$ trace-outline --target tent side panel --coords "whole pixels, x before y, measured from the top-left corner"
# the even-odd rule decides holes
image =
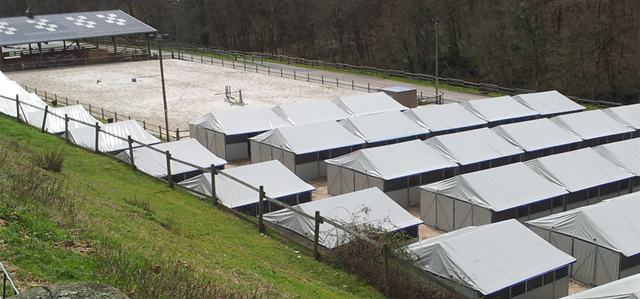
[[[437,226],[437,217],[436,213],[437,199],[437,195],[428,191],[424,190],[420,190],[420,218],[425,224],[433,227]]]
[[[224,157],[218,155],[216,147],[215,133],[214,131],[203,128],[199,128],[199,132],[201,132],[202,137],[201,137],[204,143],[204,146],[211,152],[215,155],[219,157]]]
[[[409,201],[409,206],[420,204],[420,190],[416,187],[418,186],[411,186],[408,191]]]
[[[566,235],[553,232],[549,231],[549,233],[548,242],[552,244],[553,246],[566,253],[573,256],[572,249],[573,244],[572,246],[573,241],[572,237]]]
[[[209,131],[211,136],[207,138],[209,139],[207,140],[211,140],[212,146],[214,150],[213,152],[216,156],[221,157],[225,157],[222,159],[229,159],[227,156],[227,149],[225,145],[225,135],[222,133],[217,132],[213,131]]]
[[[554,291],[553,298],[561,298],[569,295],[569,277],[567,276],[565,277],[555,281],[554,284]]]
[[[327,176],[327,165],[325,161],[323,160],[321,160],[317,162],[319,170],[319,177],[323,177]]]
[[[327,193],[333,196],[337,195],[342,194],[341,185],[341,178],[342,180],[341,170],[339,166],[332,165],[328,164],[327,167]]]
[[[364,190],[369,188],[374,187],[372,183],[372,178],[364,174],[358,172],[354,172],[354,191]],[[383,188],[378,188],[382,191],[383,191]]]
[[[308,180],[315,179],[319,177],[319,171],[318,167],[319,163],[317,161],[313,161],[313,162],[295,165],[295,172],[297,176],[304,180]],[[285,152],[285,156],[287,156],[291,153]],[[287,157],[285,160],[289,160]]]
[[[492,217],[493,211],[485,208],[477,207],[473,207],[473,225],[476,226],[488,224],[492,223]]]
[[[243,159],[249,157],[249,146],[245,141],[240,143],[234,143],[230,144],[228,143],[224,143],[224,151],[226,154],[227,160],[236,160]],[[217,138],[216,143],[217,147],[221,145]]]
[[[471,204],[458,200],[454,200],[454,217],[453,221],[455,230],[463,228],[468,226],[475,225],[473,221],[472,206]]]
[[[620,270],[619,278],[621,279],[630,276],[640,273],[640,254],[627,258],[620,254],[620,258],[621,258],[627,262],[634,260],[631,264],[624,269]],[[623,264],[625,263],[620,263]]]
[[[529,291],[515,298],[539,299],[557,298],[560,298],[555,296],[554,295],[554,283],[549,283]]]
[[[262,159],[263,147],[265,147],[261,144],[252,140],[250,141],[251,153],[251,163],[258,163],[263,161]]]
[[[555,246],[554,244],[550,242],[550,233],[548,230],[533,226],[530,226],[529,224],[528,228],[533,232],[539,236],[546,241],[550,243]]]
[[[594,283],[595,258],[596,256],[596,246],[594,245],[578,239],[574,239],[574,248],[572,256],[578,261],[572,265],[572,278],[576,280],[589,285]]]
[[[406,208],[409,206],[408,189],[404,188],[402,189],[396,190],[388,192],[385,192],[385,194],[395,201],[397,204],[404,208]]]
[[[597,247],[597,255],[595,268],[596,270],[595,285],[601,285],[618,279],[620,260],[620,254],[618,253],[602,247]]]
[[[454,230],[453,221],[454,223],[454,200],[455,199],[440,195],[438,197],[437,213],[438,215],[436,223],[436,228],[448,232]]]

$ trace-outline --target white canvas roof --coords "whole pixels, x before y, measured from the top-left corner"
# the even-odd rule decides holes
[[[455,129],[485,125],[487,122],[477,117],[473,114],[465,109],[457,103],[450,103],[452,104],[438,105],[429,105],[408,110],[403,113],[408,117],[422,127],[432,132],[437,132]]]
[[[586,148],[578,150],[544,157],[525,162],[526,165],[540,175],[549,180],[553,183],[568,190],[568,191],[573,192],[613,182],[626,179],[633,176],[605,159],[590,148]]]
[[[498,97],[476,100],[462,102],[461,105],[476,116],[488,122],[493,122],[498,121],[539,115],[539,113],[526,107],[507,95],[502,97]]]
[[[584,140],[625,133],[632,133],[634,130],[628,128],[605,113],[601,110],[593,110],[557,116],[550,119],[553,122],[560,127],[572,134]]]
[[[412,141],[378,147],[359,150],[337,158],[325,160],[326,163],[351,169],[375,177],[381,178],[386,180],[442,169],[457,167],[456,164],[445,158],[423,142],[419,140]]]
[[[377,93],[371,93],[345,97],[341,97],[333,101],[334,104],[352,116],[359,116],[394,111],[403,111],[408,109],[408,108],[400,104],[391,97],[383,92],[379,92]]]
[[[581,139],[565,131],[546,118],[522,122],[502,125],[492,128],[495,133],[502,137],[510,143],[521,149],[529,152],[564,145],[581,142]]]
[[[293,126],[278,128],[261,134],[251,138],[252,140],[291,152],[298,154],[302,154],[363,144],[363,140],[355,136],[335,121],[324,121],[326,122],[315,123]]]
[[[277,115],[270,109],[266,107],[257,107],[253,108],[242,108],[235,110],[218,111],[212,112],[199,119],[189,123],[190,126],[198,126],[206,128],[228,135],[234,135],[251,133],[267,131],[275,128],[288,126],[292,125]]]
[[[286,104],[282,104],[272,108],[272,111],[282,118],[286,120],[293,125],[297,125],[309,123],[328,121],[338,121],[349,117],[351,116],[328,100],[316,100],[314,101]]]
[[[622,253],[628,257],[640,253],[640,210],[640,194],[632,193],[595,204],[544,217],[526,222],[531,225],[567,235]]]
[[[0,71],[0,113],[15,117],[17,116],[15,99],[17,94],[21,103],[21,109],[20,114],[22,119],[24,119],[24,114],[35,111],[40,110],[29,105],[32,105],[44,109],[47,104],[39,98],[36,94],[25,91],[24,88],[17,83],[11,80]],[[4,97],[9,98],[9,99],[2,98]],[[22,104],[27,103],[28,105]]]
[[[397,231],[424,223],[406,211],[376,187],[297,205],[293,207],[309,215],[315,215],[315,211],[319,211],[321,216],[335,221],[342,224],[370,224],[389,231]],[[311,239],[314,237],[315,222],[292,211],[285,209],[263,215],[265,220],[287,228]],[[333,248],[340,245],[345,235],[343,231],[325,222],[320,225],[320,232],[319,243],[328,248]]]
[[[70,130],[73,129],[87,126],[88,125],[75,121],[78,120],[85,123],[93,125],[98,122],[101,126],[102,124],[80,105],[74,105],[65,107],[55,108],[50,107],[47,113],[48,113],[46,121],[45,130],[48,132],[56,134],[65,132],[65,114],[71,119],[68,125]],[[27,113],[27,119],[29,124],[36,127],[41,128],[44,116],[44,109]]]
[[[640,104],[635,104],[633,105],[628,105],[604,109],[603,111],[607,114],[619,122],[630,128],[634,130],[640,130]]]
[[[489,129],[487,128],[483,128],[462,132],[438,136],[427,139],[425,143],[429,145],[451,160],[461,165],[465,165],[520,154],[524,151],[512,145]]]
[[[438,182],[419,187],[420,189],[450,197],[498,212],[526,205],[566,194],[565,190],[551,183],[538,175],[522,163],[516,163],[499,167],[461,175]]]
[[[602,145],[592,148],[610,162],[630,173],[636,176],[640,176],[640,138],[636,138]]]
[[[562,299],[640,299],[640,274],[637,274],[621,279],[590,289],[561,298]]]
[[[186,139],[183,140],[157,144],[152,146],[154,148],[161,151],[161,152],[145,147],[137,148],[133,150],[134,160],[135,166],[140,170],[154,177],[163,177],[167,176],[166,159],[165,151],[170,151],[171,157],[204,168],[210,168],[212,164],[217,167],[227,164],[227,161],[216,156],[209,151],[195,139]],[[171,167],[172,174],[179,174],[199,170],[196,168],[171,160]],[[116,157],[129,163],[130,159],[129,151],[123,151]]]
[[[369,143],[397,139],[401,138],[429,134],[428,130],[423,128],[412,121],[399,111],[393,111],[384,113],[348,118],[338,122],[353,134]]]
[[[574,258],[557,249],[514,219],[476,227],[472,226],[431,238],[410,245],[406,248],[418,257],[417,265],[425,270],[454,281],[488,295],[575,262]]]
[[[102,152],[111,152],[128,149],[129,145],[127,139],[130,135],[133,140],[147,145],[156,144],[162,141],[149,133],[135,120],[127,120],[108,124],[101,125],[101,131],[99,135],[99,150]],[[81,127],[69,131],[70,141],[77,145],[91,149],[95,149],[95,127]],[[134,147],[140,146],[135,141],[133,144]],[[104,132],[121,137],[117,138]]]
[[[553,89],[552,91],[540,92],[513,96],[514,99],[525,106],[543,115],[548,115],[581,111],[585,110],[585,107],[576,103],[570,99]]]

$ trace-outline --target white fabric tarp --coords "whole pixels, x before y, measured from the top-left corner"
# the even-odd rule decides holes
[[[345,97],[340,97],[332,102],[351,116],[359,116],[394,111],[403,111],[408,109],[408,108],[400,104],[391,97],[383,92],[379,92],[375,93],[371,93]]]
[[[564,195],[567,191],[551,183],[538,175],[522,163],[517,163],[461,175],[438,182],[418,187],[435,194],[439,194],[466,202],[498,212],[526,205]]]
[[[587,148],[578,150],[544,157],[525,162],[525,164],[535,172],[559,186],[573,192],[614,182],[632,177],[633,176],[605,159],[590,148]]]
[[[636,138],[627,140],[601,145],[593,148],[593,150],[600,154],[607,160],[628,172],[636,176],[640,176],[640,138]]]
[[[614,198],[592,205],[578,208],[526,222],[530,225],[577,238],[623,254],[629,257],[640,253],[640,210],[640,193],[633,193]]]
[[[68,124],[69,130],[89,126],[85,124],[95,125],[98,122],[100,126],[104,125],[86,111],[82,105],[74,105],[72,106],[56,108],[51,107],[48,109],[45,128],[47,132],[55,134],[65,132],[65,114],[71,119]],[[27,113],[27,119],[29,124],[41,129],[44,116],[44,110],[39,110]],[[80,123],[82,122],[87,124]]]
[[[98,140],[99,146],[99,151],[104,152],[112,152],[130,148],[127,139],[130,135],[134,141],[133,146],[138,147],[140,143],[148,145],[160,143],[161,140],[150,134],[135,120],[128,120],[107,124],[101,126]],[[95,149],[95,137],[96,131],[95,127],[81,127],[69,131],[69,138],[72,143],[90,149]],[[120,137],[118,138],[111,135],[113,135]]]
[[[425,136],[429,133],[427,129],[423,128],[412,121],[399,111],[393,111],[384,113],[348,118],[338,122],[353,134],[369,143],[392,140],[421,135]]]
[[[550,119],[553,122],[560,127],[572,134],[584,140],[626,133],[633,133],[633,130],[626,127],[601,110],[593,110],[557,116]]]
[[[502,125],[492,128],[495,133],[502,137],[510,143],[518,147],[523,150],[528,152],[581,142],[581,139],[567,132],[559,127],[547,118],[540,119],[523,122]]]
[[[38,96],[36,94],[27,92],[22,86],[6,77],[1,71],[0,73],[0,113],[15,117],[17,116],[16,109],[16,96],[17,94],[21,104],[20,107],[20,111],[21,119],[25,119],[24,116],[26,113],[38,111],[40,107],[43,111],[47,104]],[[38,107],[38,108],[31,107],[33,106]]]
[[[359,150],[337,158],[325,160],[326,163],[354,170],[371,176],[388,180],[431,171],[455,167],[458,167],[456,164],[443,157],[430,147],[420,140],[414,140],[412,141],[367,149]]]
[[[471,226],[409,245],[407,249],[415,254],[418,258],[416,265],[425,270],[479,291],[483,294],[487,295],[565,266],[575,262],[574,258],[564,253],[551,245],[517,221],[513,219],[481,226]]]
[[[317,122],[330,121],[338,121],[349,117],[350,115],[338,107],[329,100],[317,100],[313,101],[287,104],[282,104],[272,108],[272,111],[282,118],[286,120],[293,125],[297,125]]]
[[[397,204],[376,187],[297,205],[293,207],[309,215],[315,215],[315,211],[319,211],[321,216],[346,225],[370,224],[375,227],[390,231],[396,231],[422,224],[421,220],[413,216]],[[314,236],[315,222],[311,219],[289,210],[285,209],[263,215],[265,220],[296,232],[308,238],[313,240]],[[320,225],[319,243],[328,248],[334,248],[344,242],[346,234],[341,230],[326,222]]]
[[[151,146],[159,151],[145,147],[141,147],[133,149],[134,162],[137,169],[155,177],[163,177],[167,176],[166,157],[165,151],[169,151],[171,157],[203,168],[210,168],[212,164],[217,168],[226,164],[228,162],[216,156],[206,149],[196,139],[187,139],[183,140],[163,143]],[[197,168],[172,160],[171,165],[172,176],[199,170]],[[116,157],[130,164],[130,155],[128,150],[120,153]]]
[[[363,140],[355,136],[335,121],[327,121],[323,122],[277,128],[249,139],[260,143],[265,144],[297,154],[302,154],[363,144]]]
[[[634,130],[640,130],[640,104],[635,104],[633,105],[628,105],[616,107],[608,108],[602,111],[604,112],[619,122],[630,128]]]
[[[493,122],[520,118],[525,117],[531,117],[539,115],[539,113],[524,106],[509,96],[502,96],[504,97],[499,97],[476,100],[462,102],[461,105],[475,115],[480,118],[488,122]]]
[[[586,110],[585,107],[576,103],[557,91],[553,90],[553,91],[540,92],[513,96],[513,99],[544,116],[548,115],[561,114]]]
[[[590,289],[571,295],[560,298],[563,299],[640,299],[640,273],[635,275],[621,279]]]
[[[432,132],[437,132],[460,129],[470,127],[486,125],[487,122],[477,117],[473,114],[465,109],[457,103],[450,103],[452,104],[438,105],[429,105],[408,110],[404,112],[407,117],[426,129]]]
[[[190,126],[197,126],[209,129],[229,135],[235,135],[266,131],[280,127],[292,125],[280,117],[267,107],[257,107],[255,108],[242,108],[234,110],[218,111],[210,113],[201,118],[189,123]]]
[[[438,136],[430,138],[424,142],[440,152],[444,156],[461,165],[468,165],[474,163],[491,160],[503,157],[511,156],[524,153],[523,151],[515,146],[509,143],[488,128],[482,128],[474,130]]]

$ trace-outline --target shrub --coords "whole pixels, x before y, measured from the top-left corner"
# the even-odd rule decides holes
[[[37,166],[49,171],[59,172],[62,170],[63,164],[67,157],[68,157],[68,153],[60,147],[57,147],[45,152],[36,152],[32,154],[33,161]]]

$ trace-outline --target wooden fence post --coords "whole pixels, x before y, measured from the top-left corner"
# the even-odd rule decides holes
[[[215,175],[217,174],[217,170],[213,164],[211,164],[210,172],[211,178],[212,195],[213,204],[216,205],[218,204],[218,200],[216,194],[216,190]]]
[[[92,109],[91,104],[87,105],[89,106],[89,112],[91,116],[92,114]]]
[[[133,145],[133,141],[131,135],[128,135],[129,152],[130,158],[130,163],[132,170],[136,170],[135,161],[134,163]]]
[[[45,106],[43,121],[41,129],[41,133],[44,133],[45,131],[47,115],[48,115],[48,109],[49,105]]]
[[[167,182],[169,187],[172,188],[173,188],[172,176],[171,169],[171,155],[169,151],[167,151],[165,152],[166,156],[167,175]]]
[[[96,122],[95,125],[96,130],[95,131],[95,152],[98,153],[99,153],[99,133],[100,131],[99,122]]]
[[[176,140],[180,140],[179,128],[176,128]]]
[[[387,243],[383,244],[383,253],[384,275],[384,296],[388,298],[390,297],[390,281],[389,256],[390,252],[389,251],[389,246]]]
[[[16,94],[16,115],[18,123],[22,122],[21,121],[20,116],[20,109],[19,100],[19,96],[20,95]],[[26,117],[25,118],[26,120]]]
[[[293,73],[294,75],[294,80],[296,80],[296,73],[295,69]]]
[[[101,108],[101,113],[103,121],[105,119],[104,116],[104,108]]]
[[[65,105],[68,106],[69,106],[68,99],[68,97],[65,97]]]
[[[264,208],[264,187],[261,185],[259,189],[259,231],[260,233],[264,233],[265,229],[263,220]]]
[[[115,123],[116,122],[118,122],[118,119],[117,112],[114,112]]]
[[[143,127],[146,131],[146,120],[143,120]]]
[[[340,79],[336,78],[336,86],[339,87],[339,80]]]
[[[67,143],[69,143],[69,130],[68,126],[69,120],[68,114],[65,114],[65,138]]]
[[[158,128],[160,136],[160,139],[162,139],[162,129],[160,125],[159,124]]]
[[[320,226],[323,222],[322,218],[319,211],[315,211],[315,224],[314,237],[313,258],[318,261],[320,257],[318,249],[319,249],[319,240]]]

